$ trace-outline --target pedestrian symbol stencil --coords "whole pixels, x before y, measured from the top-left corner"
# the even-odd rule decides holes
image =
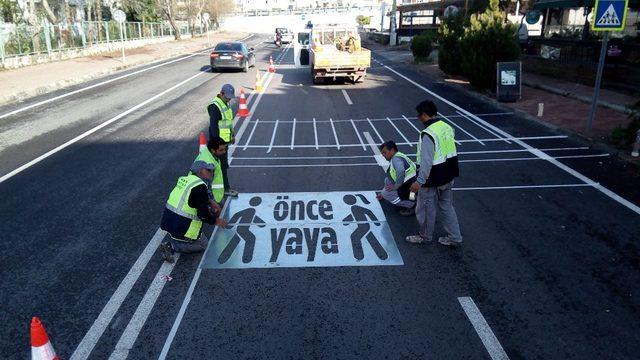
[[[613,5],[609,5],[609,6],[606,11],[605,11],[597,22],[597,25],[606,25],[617,26],[622,25]]]
[[[324,193],[280,193],[242,194],[228,203],[224,217],[229,219],[229,228],[217,230],[202,263],[202,268],[245,268],[290,267],[358,266],[403,265],[402,259],[382,209],[373,192],[328,192]]]

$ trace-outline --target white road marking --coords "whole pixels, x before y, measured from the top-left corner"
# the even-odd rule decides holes
[[[460,160],[458,161],[466,163],[471,162],[490,162],[511,161],[515,161],[538,160],[545,160],[547,159],[542,159],[538,157],[524,157],[519,158],[498,158],[482,159],[478,159]],[[566,159],[583,158],[606,157],[610,154],[588,154],[586,155],[579,155],[563,156],[551,157],[557,159]]]
[[[352,105],[353,103],[346,91],[347,90],[342,89],[342,92],[346,101],[349,104],[347,105]]]
[[[467,116],[458,111],[456,112],[462,116],[462,118],[463,118],[467,120],[486,131],[495,136],[499,138],[503,138],[498,134],[497,134],[490,129],[479,123]],[[509,144],[511,144],[511,142],[510,141],[505,139],[504,141]]]
[[[406,116],[402,115],[402,119],[403,117],[416,131],[416,132],[420,133],[421,131],[409,120]]]
[[[71,356],[71,360],[87,359],[91,352],[110,323],[134,285],[152,257],[165,235],[164,231],[158,229],[118,287],[100,313]]]
[[[116,345],[114,350],[109,358],[111,360],[123,360],[127,358],[136,341],[164,286],[167,281],[166,277],[170,275],[180,257],[180,253],[176,254],[174,263],[163,262],[152,282]]]
[[[374,155],[377,164],[385,171],[389,165],[389,163],[382,155],[379,150],[370,134],[367,132],[363,132],[363,134],[368,144]]]
[[[513,141],[522,147],[528,150],[533,154],[543,159],[547,160],[559,168],[586,183],[593,184],[593,187],[620,204],[626,207],[640,216],[640,207],[623,198],[614,192],[595,182],[586,176],[556,160],[552,158],[547,154],[537,149],[504,131],[496,127],[466,110],[423,86],[411,79],[388,66],[383,66],[387,69],[443,102],[490,128],[494,131],[502,135],[503,137]]]
[[[474,151],[458,152],[458,154],[479,154],[498,153],[502,153],[525,152],[530,152],[526,149],[508,149],[506,150],[490,150]],[[565,147],[563,148],[544,148],[539,150],[544,151],[561,151],[582,150],[586,150],[590,147]]]
[[[372,128],[378,137],[381,143],[385,141],[384,139],[380,134],[373,124],[368,117],[367,120],[369,124]]]
[[[340,145],[337,134],[334,124],[332,119],[330,117],[330,122],[334,136],[336,143],[337,149],[340,150]]]
[[[451,120],[447,118],[443,115],[439,113],[438,114],[454,126],[459,129],[466,134],[476,141],[480,143],[481,145],[485,146],[485,143],[477,138],[473,135]],[[461,140],[457,140],[458,139],[455,140],[458,145],[460,145]]]
[[[484,190],[502,190],[525,189],[533,189],[556,188],[560,188],[583,187],[592,187],[595,183],[577,183],[573,184],[556,184],[534,185],[525,185],[503,186],[474,187],[456,187],[452,190],[459,191]]]
[[[340,164],[280,164],[264,165],[260,164],[256,165],[234,165],[234,167],[241,168],[288,168],[307,167],[311,168],[312,167],[335,167],[339,166],[343,167],[348,166],[381,166],[376,163],[342,163]]]
[[[390,118],[387,117],[388,122],[389,122],[400,135],[403,139],[404,141],[408,143],[409,141],[406,137],[398,128],[393,122]],[[415,145],[411,145],[412,147]]]
[[[354,122],[352,120],[351,123],[356,134],[364,151],[366,151],[366,149],[365,145],[362,140],[361,135],[360,135]],[[348,145],[342,145],[345,146],[350,146]]]
[[[194,79],[206,73],[204,72],[200,72],[184,80],[173,86],[150,98],[127,110],[117,115],[95,127],[58,146],[55,148],[17,168],[1,177],[0,178],[0,183],[5,181],[34,165],[86,137],[111,124],[119,120],[168,93],[173,90]]]
[[[290,149],[293,150],[294,148],[295,139],[296,125],[296,118],[293,118],[292,134],[291,141]]]
[[[170,64],[190,58],[194,56],[201,55],[204,51],[199,51],[189,55],[146,68],[107,80],[82,88],[70,92],[45,100],[26,106],[4,114],[0,115],[0,119],[14,115],[45,104],[53,102],[100,86],[145,72],[154,69]],[[166,61],[162,59],[154,62]],[[153,62],[144,65],[154,64]],[[249,37],[254,35],[252,33]]]
[[[276,121],[273,131],[269,147],[267,151],[267,153],[270,153],[272,148],[275,137],[277,130],[278,125],[278,121]]]
[[[472,298],[468,297],[459,297],[458,300],[463,309],[488,352],[492,360],[508,360],[509,358],[483,316],[477,307]]]
[[[315,147],[317,151],[319,149],[318,140],[318,136],[316,123],[316,119],[314,117],[313,120],[314,135],[315,143]]]
[[[213,242],[214,237],[220,227],[216,226],[212,233],[206,249],[202,255],[198,266],[181,306],[177,316],[168,335],[158,360],[164,360],[166,358],[171,346],[191,299],[196,285],[199,279],[202,269],[202,264],[209,247]],[[229,198],[227,197],[222,208],[221,213],[224,214],[229,202]]]
[[[477,116],[503,116],[516,114],[513,112],[496,112],[494,113],[482,113],[474,114]],[[456,114],[450,114],[452,115],[447,115],[447,117],[452,118],[463,117],[462,115]]]
[[[259,117],[255,122],[251,132],[243,148],[243,150],[246,150],[248,145],[249,144],[252,137],[257,127],[259,122]]]

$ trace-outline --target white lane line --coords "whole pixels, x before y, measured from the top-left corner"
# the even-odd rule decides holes
[[[349,104],[347,105],[352,105],[353,103],[346,91],[347,90],[342,89],[342,92],[346,101]]]
[[[467,120],[486,131],[491,134],[499,138],[503,138],[498,134],[497,134],[490,129],[472,119],[458,111],[456,112],[462,116],[462,118],[463,118]],[[511,144],[511,142],[509,140],[505,139],[504,141],[509,144]]]
[[[366,151],[366,149],[365,145],[362,140],[361,135],[360,135],[356,126],[354,122],[352,120],[351,123],[356,134],[364,151]],[[342,145],[345,146],[350,146],[348,145]]]
[[[594,181],[582,174],[557,160],[553,159],[547,154],[535,148],[519,139],[500,129],[480,118],[474,115],[468,111],[423,86],[388,66],[383,66],[387,69],[443,102],[480,122],[494,131],[500,134],[505,138],[512,140],[517,144],[528,150],[533,154],[539,157],[547,160],[559,168],[575,177],[581,181],[591,184],[599,191],[634,212],[640,215],[640,207],[623,198],[614,192]]]
[[[526,189],[534,189],[557,188],[585,187],[591,187],[597,183],[576,183],[574,184],[556,184],[534,185],[526,185],[504,186],[476,187],[461,187],[453,188],[453,190],[458,191],[485,190],[503,190]]]
[[[108,360],[122,360],[127,359],[130,351],[133,347],[144,325],[167,281],[165,277],[169,277],[179,258],[180,254],[176,254],[174,263],[163,262],[152,282],[116,345],[114,350]]]
[[[495,112],[493,113],[482,113],[474,114],[477,116],[503,116],[516,114],[513,112]],[[464,116],[457,114],[453,114],[449,115],[446,115],[451,118],[464,117]]]
[[[479,142],[481,145],[485,146],[485,143],[477,138],[473,135],[451,120],[447,118],[443,115],[439,113],[438,114],[450,123],[472,138],[475,141]],[[461,140],[456,140],[456,142],[459,146]]]
[[[547,159],[542,159],[538,157],[521,157],[519,158],[499,158],[479,159],[459,160],[459,162],[469,163],[470,162],[491,162],[512,161],[516,161],[539,160],[545,160]],[[551,157],[557,159],[566,159],[585,158],[606,157],[610,154],[588,154],[586,155],[579,155],[563,156]]]
[[[408,143],[409,141],[405,136],[393,122],[391,119],[387,117],[388,122],[389,122],[400,135],[403,139],[404,141]],[[412,147],[414,146],[412,145],[411,145]]]
[[[260,91],[256,100],[252,105],[250,111],[250,115],[245,118],[238,132],[236,137],[236,141],[239,141],[246,130],[247,127],[255,112],[255,110],[260,102],[264,93],[265,93],[270,83],[274,76],[267,75],[268,77],[264,85],[264,89],[261,93]],[[229,164],[233,161],[233,155],[237,147],[238,146],[234,145],[229,148],[228,154]],[[248,143],[244,146],[243,150],[248,147],[252,147]],[[255,90],[252,90],[252,96],[255,92]]]
[[[189,288],[186,294],[176,318],[168,335],[158,359],[163,360],[166,358],[171,346],[191,299],[202,270],[202,264],[209,249],[209,247],[213,242],[214,237],[220,227],[216,226],[212,233],[206,249],[202,255],[197,269],[192,280]],[[222,208],[221,213],[224,214],[229,202],[229,198],[227,197]]]
[[[344,119],[322,120],[317,120],[318,123],[328,123],[332,121],[337,123],[344,122],[352,122],[350,121],[359,122],[365,122],[369,121],[374,122],[385,122],[389,119],[394,120],[408,120],[414,129],[419,132],[418,128],[409,121],[416,120],[416,118],[398,117],[389,117],[385,116],[378,118],[371,118],[373,117],[358,119]],[[298,123],[312,123],[312,120],[297,120]],[[293,120],[280,120],[280,123],[291,123]],[[265,120],[262,122],[269,123],[274,123],[276,120]],[[460,118],[463,116],[453,116],[447,115],[448,118]],[[249,100],[246,101],[249,102]]]
[[[367,120],[369,124],[372,128],[376,134],[378,138],[379,138],[381,143],[385,141],[373,124],[368,117]]]
[[[330,117],[330,122],[334,136],[336,143],[337,149],[340,150],[340,145],[337,134],[334,124],[333,120]]]
[[[71,356],[71,360],[87,359],[95,346],[119,309],[125,299],[152,257],[165,235],[164,231],[158,229],[118,287],[100,313]]]
[[[316,123],[316,119],[314,117],[313,120],[314,135],[315,143],[315,147],[317,151],[319,149],[318,140],[318,136]]]
[[[189,55],[146,68],[104,81],[79,89],[45,100],[26,106],[4,114],[0,115],[0,119],[14,115],[45,104],[53,102],[79,93],[126,78],[154,69],[199,55],[203,54],[202,50]],[[159,60],[155,62],[165,61],[163,60]],[[155,63],[153,62],[149,64]]]
[[[363,134],[368,144],[374,155],[374,157],[378,165],[385,171],[389,165],[389,163],[381,154],[373,139],[369,133],[368,132],[364,132]]]
[[[402,115],[402,119],[403,117],[416,131],[416,132],[420,133],[421,131],[409,120],[406,116]]]
[[[295,139],[296,127],[296,118],[293,118],[292,134],[291,141],[290,149],[293,150],[294,148]]]
[[[478,154],[499,153],[505,153],[526,152],[530,152],[526,149],[507,149],[505,150],[492,150],[474,151],[458,152],[458,154]],[[588,150],[590,147],[565,147],[561,148],[547,148],[539,149],[542,151],[561,151],[584,150]]]
[[[483,316],[477,307],[472,298],[468,297],[459,297],[458,300],[463,309],[480,338],[492,360],[508,360],[509,358]]]
[[[287,168],[308,167],[310,168],[315,167],[335,167],[342,166],[340,167],[351,166],[381,166],[377,163],[343,163],[339,164],[284,164],[260,165],[262,164],[256,165],[234,165],[234,167],[241,168]]]
[[[257,127],[259,122],[259,117],[254,123],[254,127],[253,127],[247,140],[243,148],[243,150],[246,150],[248,145],[249,144],[252,137]]]
[[[186,79],[137,105],[117,115],[97,126],[85,132],[66,142],[28,162],[1,177],[0,178],[0,183],[5,181],[25,170],[60,151],[73,144],[79,141],[107,126],[119,120],[168,93],[173,90],[194,79],[206,73],[204,72],[200,72]]]
[[[276,122],[273,131],[269,147],[267,151],[267,153],[270,153],[272,149],[273,144],[277,130],[278,125],[278,121],[276,119]]]

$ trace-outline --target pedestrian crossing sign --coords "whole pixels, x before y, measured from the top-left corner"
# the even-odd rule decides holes
[[[592,29],[595,31],[620,31],[624,30],[626,17],[628,8],[628,0],[596,0],[594,11],[594,15],[592,23]]]

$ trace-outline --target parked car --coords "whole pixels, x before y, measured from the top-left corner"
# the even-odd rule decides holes
[[[244,72],[247,72],[249,68],[255,66],[255,56],[253,48],[248,48],[244,42],[222,42],[217,44],[213,51],[210,54],[210,61],[212,72],[222,69],[240,69]]]
[[[281,40],[283,44],[285,43],[289,43],[293,42],[294,37],[293,33],[290,29],[286,28],[276,28],[275,31],[273,38],[274,44],[275,44],[277,38],[277,34],[280,33],[281,35]]]

